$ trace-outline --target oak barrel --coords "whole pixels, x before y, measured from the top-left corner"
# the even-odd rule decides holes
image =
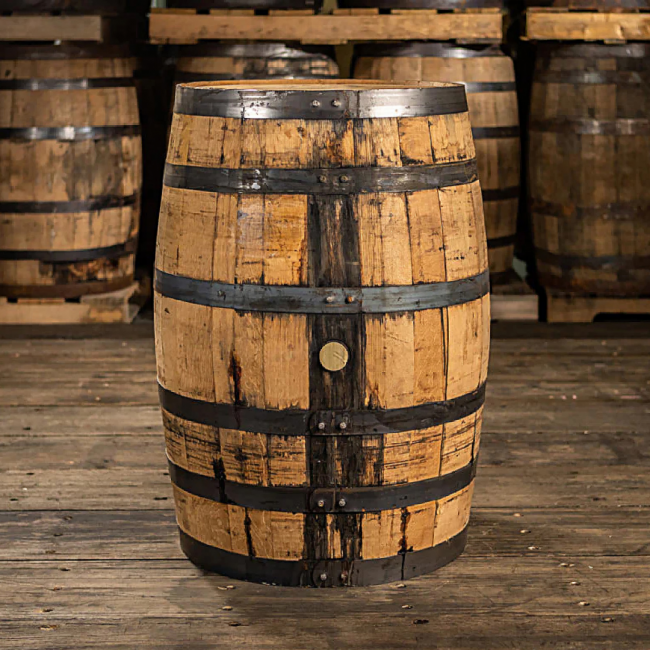
[[[498,46],[460,46],[449,43],[412,42],[404,44],[371,44],[355,48],[356,63],[353,74],[356,78],[404,81],[416,80],[464,82],[466,88],[476,150],[476,154],[484,204],[491,280],[494,285],[505,281],[511,276],[516,232],[520,184],[520,137],[514,66],[512,60]]]
[[[177,83],[246,79],[287,78],[338,78],[339,70],[334,57],[334,48],[261,42],[253,43],[203,43],[179,48],[175,77]]]
[[[170,8],[178,8],[195,9],[199,11],[208,11],[214,9],[247,9],[264,11],[281,9],[308,10],[319,11],[322,6],[323,0],[166,0],[166,6]]]
[[[286,585],[345,586],[396,581],[433,570],[455,558],[464,548],[478,450],[489,347],[489,281],[481,197],[464,87],[458,85],[426,83],[402,84],[347,80],[335,82],[231,82],[181,85],[177,92],[164,184],[155,273],[155,320],[158,373],[168,456],[183,551],[198,565],[233,577]]]
[[[650,295],[650,132],[650,44],[611,45],[568,44],[540,46],[538,53],[531,100],[529,171],[530,205],[537,267],[540,283],[545,287],[573,293],[618,296]]]
[[[505,4],[504,0],[337,0],[338,7],[343,8],[393,9],[411,10],[416,9],[456,10],[495,8],[505,8]]]
[[[120,46],[42,46],[27,45],[0,47],[0,295],[11,297],[42,297],[75,298],[85,294],[109,292],[129,285],[132,281],[138,227],[141,180],[141,141],[137,99],[133,79],[134,61],[127,48]]]

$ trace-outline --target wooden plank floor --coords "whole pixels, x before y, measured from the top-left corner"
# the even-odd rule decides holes
[[[414,648],[429,650],[648,650],[650,643],[650,338],[597,338],[589,327],[590,339],[549,336],[546,329],[542,338],[503,337],[494,340],[478,482],[467,550],[459,560],[435,574],[397,585],[345,590],[307,590],[247,584],[203,573],[184,559],[178,547],[157,402],[153,348],[149,327],[120,338],[118,330],[92,330],[94,338],[0,338],[0,649],[104,649],[387,650]]]

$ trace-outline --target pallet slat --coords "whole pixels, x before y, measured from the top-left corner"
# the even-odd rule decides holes
[[[306,43],[345,43],[349,41],[388,40],[447,40],[454,39],[487,42],[500,42],[503,37],[503,16],[499,13],[461,13],[433,14],[414,12],[407,14],[385,15],[275,15],[263,16],[209,15],[156,11],[150,16],[150,38],[153,43],[193,44],[200,40],[215,39],[231,40],[240,39],[273,40],[291,40]]]
[[[127,40],[135,36],[139,22],[131,17],[110,17],[95,15],[8,15],[0,17],[0,41],[71,41],[108,42],[122,40]]]
[[[587,12],[549,11],[542,11],[526,9],[526,37],[531,40],[567,40],[590,41],[625,41],[646,40],[650,39],[650,13]]]

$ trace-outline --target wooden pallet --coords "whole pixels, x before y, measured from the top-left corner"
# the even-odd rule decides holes
[[[506,283],[492,286],[491,291],[491,317],[493,321],[539,321],[539,297],[528,284],[513,272],[513,278]]]
[[[526,12],[525,29],[525,37],[530,40],[603,41],[609,43],[650,40],[650,11],[598,11],[572,10],[565,8],[528,8]]]
[[[297,41],[307,44],[344,44],[351,41],[398,40],[455,40],[461,42],[502,42],[504,32],[504,16],[500,10],[492,10],[439,13],[427,10],[395,11],[390,14],[380,14],[375,10],[338,10],[334,15],[312,15],[290,10],[269,11],[269,15],[253,15],[249,12],[245,15],[212,11],[207,14],[200,14],[193,10],[165,9],[154,9],[151,14],[149,30],[151,42],[157,44],[192,44],[202,40],[233,40],[250,39],[268,41]]]
[[[139,304],[130,302],[140,287],[136,282],[131,285],[124,289],[109,293],[83,296],[77,301],[70,301],[62,299],[19,299],[15,301],[11,301],[6,298],[0,298],[0,325],[21,324],[71,324],[94,323],[131,323],[140,309]]]
[[[23,15],[14,14],[0,16],[0,41],[69,41],[114,42],[128,40],[136,36],[139,21],[136,17],[88,15],[63,15],[35,14]]]
[[[591,322],[599,315],[646,315],[650,317],[650,297],[637,298],[600,297],[571,295],[547,290],[546,303],[547,321],[554,323],[566,322],[579,323],[586,323]]]

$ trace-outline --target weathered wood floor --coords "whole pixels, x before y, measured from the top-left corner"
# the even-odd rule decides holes
[[[433,575],[397,585],[351,590],[306,590],[247,584],[204,574],[183,558],[178,547],[157,402],[152,341],[148,330],[117,339],[118,328],[106,337],[73,340],[2,338],[0,348],[0,648],[27,650],[103,648],[275,650],[361,649],[516,650],[649,650],[650,634],[650,330],[647,339],[507,338],[494,340],[481,458],[468,549],[459,560]]]

